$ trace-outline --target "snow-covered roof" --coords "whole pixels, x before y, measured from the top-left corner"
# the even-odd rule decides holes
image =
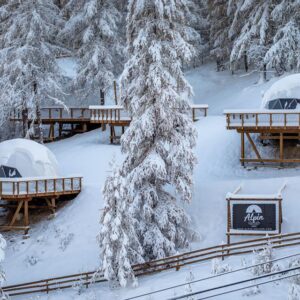
[[[13,139],[0,143],[0,165],[6,165],[12,167],[17,168],[23,177],[34,177],[47,176],[54,177],[58,176],[58,164],[56,159],[53,153],[45,146],[33,141],[26,139]]]
[[[262,102],[262,107],[267,109],[267,105],[269,101],[277,99],[289,98],[293,98],[300,99],[300,73],[290,75],[276,81],[264,94]]]

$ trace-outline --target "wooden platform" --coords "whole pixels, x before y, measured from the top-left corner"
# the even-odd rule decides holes
[[[300,157],[289,157],[285,155],[286,145],[286,141],[296,140],[296,141],[300,140],[300,111],[288,110],[267,110],[227,110],[223,112],[226,116],[227,126],[227,130],[236,130],[241,136],[241,155],[240,160],[243,166],[246,163],[259,163],[263,164],[268,163],[277,163],[281,164],[288,163],[300,163]],[[262,157],[253,138],[254,135],[258,135],[258,139],[261,141],[278,141],[279,153],[279,157]],[[245,142],[246,139],[250,142],[251,148],[255,154],[256,158],[251,158],[247,157],[245,149]]]
[[[97,106],[81,107],[71,107],[67,110],[62,107],[45,107],[41,108],[42,124],[49,127],[48,136],[43,139],[47,142],[81,133],[101,127],[104,131],[106,129],[106,125],[110,127],[110,142],[119,141],[120,137],[124,132],[126,127],[129,126],[131,119],[122,107],[117,105],[107,106],[95,105]],[[208,106],[207,104],[193,104],[191,107],[191,118],[195,121],[199,120],[199,118],[207,116]],[[22,123],[22,114],[21,110],[14,110],[10,117],[11,122]],[[119,136],[117,133],[117,127],[121,128]],[[31,115],[29,111],[29,122],[32,122]]]
[[[82,184],[82,177],[63,177],[59,178],[18,178],[10,179],[0,178],[0,200],[1,198],[0,206],[12,209],[13,211],[12,215],[8,224],[0,226],[0,229],[5,230],[24,230],[25,234],[29,230],[30,220],[29,215],[30,209],[45,208],[54,213],[56,208],[56,201],[62,197],[71,195],[76,196],[81,192]],[[16,225],[18,219],[23,210],[23,226],[19,225]]]

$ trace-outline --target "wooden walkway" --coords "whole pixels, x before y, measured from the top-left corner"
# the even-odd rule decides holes
[[[105,130],[107,124],[110,128],[110,139],[111,143],[119,140],[120,135],[117,135],[117,128],[121,127],[121,134],[125,132],[125,127],[129,126],[131,119],[124,110],[122,106],[115,105],[109,106],[104,106],[96,105],[98,106],[80,107],[71,107],[66,110],[62,107],[45,107],[41,109],[42,123],[43,125],[47,125],[49,129],[48,134],[44,141],[48,142],[65,137],[71,136],[78,133],[81,133],[101,127]],[[195,122],[201,117],[207,117],[208,105],[204,104],[202,105],[194,104],[191,107],[191,117]],[[10,117],[11,122],[22,123],[22,115],[21,110],[14,110]],[[29,118],[30,123],[33,120]]]
[[[80,193],[82,185],[82,177],[62,177],[60,178],[18,178],[10,179],[0,178],[0,207],[5,207],[13,210],[9,223],[5,225],[0,226],[0,230],[24,230],[26,234],[30,228],[30,209],[38,209],[45,208],[49,210],[53,213],[55,213],[56,205],[56,201],[61,198],[67,196],[75,196]],[[22,210],[24,215],[23,220],[23,226],[19,225],[16,225],[19,215]]]
[[[194,264],[209,262],[213,259],[218,258],[223,259],[227,257],[252,253],[255,249],[257,251],[261,250],[271,242],[273,248],[290,248],[300,245],[300,232],[284,234],[273,236],[246,240],[229,244],[224,244],[196,250],[165,258],[151,261],[141,264],[137,264],[132,267],[136,276],[143,276],[171,270],[179,271],[182,268]],[[54,291],[72,288],[76,284],[80,287],[87,288],[94,284],[106,282],[103,274],[99,273],[95,274],[96,270],[94,271],[44,279],[35,281],[5,286],[4,285],[3,291],[13,298],[13,296],[40,293],[49,293]]]
[[[241,155],[240,160],[243,166],[246,163],[259,163],[263,164],[268,163],[277,163],[281,164],[288,163],[300,163],[300,157],[287,157],[285,154],[285,149],[286,141],[292,141],[290,140],[299,141],[300,139],[300,112],[290,110],[227,110],[223,113],[226,115],[227,127],[228,130],[236,130],[241,136]],[[257,134],[261,142],[266,140],[273,141],[278,141],[279,147],[279,157],[262,157],[252,136]],[[254,158],[247,157],[245,149],[245,138],[247,138],[256,157]]]

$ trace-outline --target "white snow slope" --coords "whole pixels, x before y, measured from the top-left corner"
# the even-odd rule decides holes
[[[241,167],[239,161],[239,135],[235,132],[226,130],[225,118],[222,114],[224,109],[237,108],[260,108],[262,94],[276,79],[262,85],[256,85],[257,75],[241,76],[224,72],[216,73],[212,65],[206,65],[200,68],[187,72],[187,77],[195,90],[194,103],[209,103],[209,116],[195,123],[199,134],[196,152],[199,162],[194,175],[195,182],[193,203],[187,208],[193,217],[195,229],[200,233],[201,239],[192,245],[193,249],[218,244],[225,240],[226,222],[226,203],[225,199],[227,192],[231,192],[242,183],[244,193],[276,193],[283,183],[288,183],[283,193],[283,232],[300,231],[299,214],[299,199],[300,189],[299,180],[300,168],[284,169],[269,168],[247,169]],[[83,191],[78,197],[59,210],[55,218],[33,224],[29,239],[22,239],[21,234],[6,235],[8,245],[4,267],[7,279],[6,284],[11,284],[68,274],[95,269],[99,263],[99,251],[96,236],[99,230],[99,214],[103,204],[101,194],[101,189],[109,169],[108,165],[114,154],[119,162],[122,158],[119,146],[109,144],[108,134],[95,129],[95,131],[75,136],[65,140],[49,144],[48,148],[54,152],[64,175],[79,173],[84,176]],[[179,272],[173,271],[141,279],[138,289],[128,288],[120,290],[110,291],[107,284],[97,286],[79,296],[74,290],[44,295],[40,295],[38,299],[117,299],[162,287],[184,282],[189,269],[187,268]],[[256,296],[257,299],[287,299],[287,284],[276,286],[264,287],[261,295]],[[210,268],[209,263],[191,267],[196,277],[207,276]],[[238,267],[240,258],[228,259]],[[219,299],[239,299],[240,293],[234,298],[230,295]],[[22,297],[13,299],[37,299],[33,296]],[[165,299],[158,296],[152,299]]]

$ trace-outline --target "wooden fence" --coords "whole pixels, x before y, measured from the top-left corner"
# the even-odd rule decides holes
[[[173,269],[177,271],[183,267],[192,264],[205,262],[215,258],[220,258],[224,259],[226,257],[250,253],[256,250],[262,250],[270,241],[274,248],[282,248],[296,246],[300,245],[300,232],[295,233],[285,234],[242,241],[229,244],[219,245],[207,248],[192,251],[162,259],[156,260],[141,264],[137,264],[133,266],[136,276],[142,276]],[[19,284],[7,286],[2,289],[11,296],[45,292],[48,293],[51,291],[60,290],[70,288],[76,285],[87,288],[92,284],[106,281],[102,274],[95,275],[95,271],[52,278],[42,280]]]

